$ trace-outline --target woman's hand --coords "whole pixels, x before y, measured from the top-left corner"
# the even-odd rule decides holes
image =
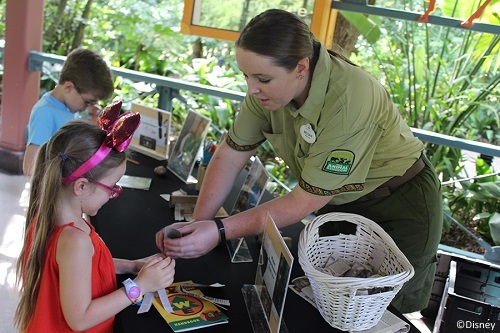
[[[171,239],[158,234],[163,234],[163,229],[156,234],[157,247],[166,255],[175,258],[197,258],[209,252],[219,244],[219,234],[217,226],[212,220],[205,220],[190,223],[178,228],[179,224],[177,223],[173,225],[184,235],[180,238]]]
[[[165,252],[164,242],[165,236],[165,230],[168,229],[174,229],[178,230],[183,227],[192,223],[194,222],[178,222],[165,227],[161,229],[157,232],[155,236],[156,244],[159,250],[163,253]]]

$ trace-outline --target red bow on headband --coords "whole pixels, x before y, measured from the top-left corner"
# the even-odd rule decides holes
[[[116,101],[106,106],[101,112],[97,121],[99,127],[106,132],[106,136],[103,142],[97,151],[92,156],[69,175],[63,178],[63,183],[68,184],[81,177],[101,162],[102,162],[112,149],[122,152],[128,147],[132,138],[133,134],[140,124],[140,114],[136,112],[128,112],[120,115],[122,101]]]
[[[101,112],[97,120],[98,126],[105,131],[106,131],[107,135],[103,143],[108,147],[116,150],[120,152],[124,151],[130,143],[133,134],[140,124],[140,115],[136,112],[128,112],[120,115],[122,101],[116,101],[106,106]]]

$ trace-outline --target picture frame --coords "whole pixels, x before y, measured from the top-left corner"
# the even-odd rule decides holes
[[[294,259],[271,215],[268,213],[257,267],[254,285],[245,284],[242,288],[242,292],[250,319],[255,333],[259,332],[272,333],[289,332],[283,319],[283,312]],[[255,330],[256,326],[260,329]]]
[[[144,106],[133,102],[130,111],[139,113],[141,117],[141,121],[137,130],[135,131],[129,146],[132,150],[136,151],[153,158],[160,160],[164,160],[168,159],[169,151],[171,127],[171,113],[161,109]]]
[[[260,203],[270,178],[269,174],[260,160],[257,156],[254,156],[248,173],[238,195],[230,214],[231,216],[255,207]],[[248,246],[244,237],[228,240],[226,243],[229,255],[232,263],[237,263],[252,262],[253,260]]]
[[[191,175],[193,169],[196,161],[196,157],[201,148],[202,143],[209,129],[211,123],[211,119],[193,110],[189,110],[189,111],[177,139],[167,164],[167,168],[179,178],[186,183],[191,183],[196,181]]]
[[[331,0],[318,0],[306,2],[305,8],[303,1],[289,1],[283,4],[279,1],[259,1],[251,2],[244,6],[242,5],[230,11],[224,11],[225,6],[229,5],[225,2],[210,0],[184,0],[184,8],[181,26],[181,33],[225,40],[234,42],[238,37],[240,32],[243,27],[251,18],[267,9],[274,8],[278,8],[289,11],[301,17],[309,26],[313,34],[328,48],[332,47],[333,34],[337,15],[337,11],[331,9]],[[221,9],[227,17],[223,20],[217,19]],[[244,21],[240,20],[245,17]]]
[[[231,211],[230,216],[255,207],[259,204],[265,191],[265,190],[270,178],[268,173],[265,167],[257,156],[254,156],[249,171],[236,200]]]
[[[286,297],[293,263],[294,259],[275,223],[270,214],[268,212],[263,238],[256,275],[255,284],[258,288],[262,306],[268,320],[268,323],[272,333],[276,333],[280,332],[280,326],[283,325],[283,311]]]

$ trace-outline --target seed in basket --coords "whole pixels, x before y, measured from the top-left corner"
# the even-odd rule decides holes
[[[369,295],[387,292],[393,290],[393,288],[389,287],[376,287],[374,288],[367,288],[357,289],[355,295]]]
[[[355,294],[356,296],[363,295],[369,295],[370,293],[370,289],[363,288],[365,289],[357,289]]]
[[[374,273],[374,269],[371,265],[367,264],[363,264],[361,263],[355,262],[352,266],[350,270],[346,272],[343,276],[346,277],[364,277],[362,278],[370,277],[375,274]]]
[[[363,278],[367,278],[372,276],[373,274],[374,273],[370,270],[362,270],[362,272],[361,270],[357,276],[358,277]]]
[[[325,268],[331,265],[332,264],[336,261],[336,258],[332,255],[330,255],[327,260],[327,261],[323,267]]]
[[[351,269],[351,266],[344,261],[340,259],[337,259],[337,260],[327,267],[326,268],[331,275],[338,277],[342,276],[348,271]]]
[[[370,290],[370,294],[384,293],[385,292],[391,291],[395,288],[389,287],[376,287],[378,288],[373,288]]]

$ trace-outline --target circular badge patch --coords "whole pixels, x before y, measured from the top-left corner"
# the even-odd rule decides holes
[[[302,137],[306,142],[311,144],[315,142],[316,140],[316,136],[311,124],[305,124],[300,127],[300,132]]]

